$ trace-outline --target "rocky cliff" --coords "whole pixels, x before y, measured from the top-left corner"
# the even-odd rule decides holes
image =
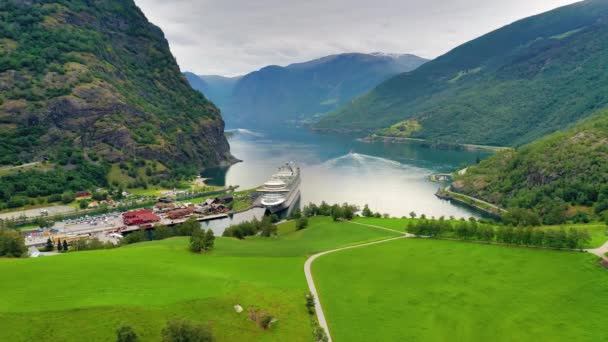
[[[0,5],[0,164],[16,164],[47,158],[53,160],[63,153],[75,150],[89,160],[105,160],[112,163],[137,159],[157,161],[170,168],[185,165],[199,168],[229,163],[233,160],[223,133],[224,123],[216,106],[192,89],[182,75],[161,30],[148,21],[132,0],[68,0],[44,1],[7,0]]]

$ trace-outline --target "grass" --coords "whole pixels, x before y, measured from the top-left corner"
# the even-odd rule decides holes
[[[596,263],[596,257],[589,254],[482,245],[457,242],[419,239],[421,240],[400,240],[358,249],[347,250],[322,257],[313,264],[313,270],[332,336],[336,341],[488,341],[595,341],[604,339],[604,332],[608,319],[604,313],[608,300],[608,272]]]
[[[132,325],[145,342],[159,340],[161,330],[168,319],[184,318],[209,324],[220,341],[310,341],[312,337],[310,322],[304,303],[304,294],[308,291],[302,269],[306,256],[324,250],[393,236],[390,232],[347,223],[334,223],[328,218],[312,218],[307,229],[295,232],[292,221],[281,225],[279,238],[253,238],[245,240],[217,238],[215,250],[209,254],[198,255],[187,252],[188,238],[178,238],[132,245],[111,250],[71,253],[61,256],[14,260],[0,259],[0,272],[11,281],[0,282],[0,341],[56,340],[67,341],[81,341],[84,335],[89,341],[109,341],[114,339],[114,330],[122,323]],[[270,331],[265,331],[247,319],[247,313],[236,314],[232,306],[238,303],[246,309],[255,306],[276,316],[279,321]]]

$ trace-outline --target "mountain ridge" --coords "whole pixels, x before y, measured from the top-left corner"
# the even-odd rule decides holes
[[[230,79],[214,76],[229,82],[227,88],[221,88],[221,94],[211,95],[215,87],[198,88],[219,105],[228,121],[238,124],[274,125],[280,123],[310,120],[367,91],[382,81],[403,71],[413,69],[424,63],[425,59],[410,54],[377,55],[358,53],[345,53],[343,54],[331,55],[300,63],[293,63],[286,66],[270,65],[240,77]],[[201,78],[209,82],[209,75]]]
[[[391,126],[405,120],[413,120],[423,128],[407,137],[454,143],[465,143],[489,145],[516,145],[529,142],[544,135],[566,127],[589,115],[608,103],[604,96],[605,74],[596,79],[592,69],[608,59],[601,46],[606,43],[606,19],[608,15],[608,4],[602,1],[588,0],[521,20],[466,43],[411,72],[401,74],[384,82],[370,92],[326,116],[314,128],[322,130],[344,130],[370,132]],[[583,94],[584,102],[589,108],[577,108],[569,102],[576,102],[574,94],[581,83],[590,93]],[[532,119],[535,125],[525,123]],[[554,107],[542,107],[546,103]],[[590,82],[583,82],[588,77]]]

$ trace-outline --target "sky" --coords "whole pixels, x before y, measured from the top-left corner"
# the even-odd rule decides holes
[[[268,65],[285,65],[296,62],[301,62],[337,53],[352,52],[364,52],[409,53],[432,59],[472,39],[520,19],[561,6],[576,2],[572,0],[169,0],[135,0],[150,21],[163,30],[182,70],[203,74],[214,74],[228,76],[245,74]]]

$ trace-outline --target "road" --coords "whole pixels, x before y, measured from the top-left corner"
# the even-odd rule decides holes
[[[27,218],[41,217],[41,210],[47,210],[49,216],[64,214],[76,211],[75,207],[60,205],[57,206],[51,206],[25,210],[18,211],[5,213],[0,215],[0,219],[18,219],[23,216]]]
[[[606,256],[606,253],[608,253],[608,241],[598,248],[594,249],[586,249],[587,252],[594,254],[598,256],[604,260],[608,261],[608,256]]]
[[[331,342],[332,340],[329,328],[315,284],[311,269],[312,263],[318,258],[322,256],[340,251],[357,248],[383,243],[405,238],[413,237],[413,235],[401,232],[387,228],[378,226],[354,222],[349,222],[349,223],[390,231],[394,233],[402,234],[402,236],[371,242],[340,248],[318,253],[311,256],[306,260],[304,267],[305,276],[306,278],[310,293],[312,293],[315,298],[315,310],[319,324],[325,331],[328,338],[328,342]]]

